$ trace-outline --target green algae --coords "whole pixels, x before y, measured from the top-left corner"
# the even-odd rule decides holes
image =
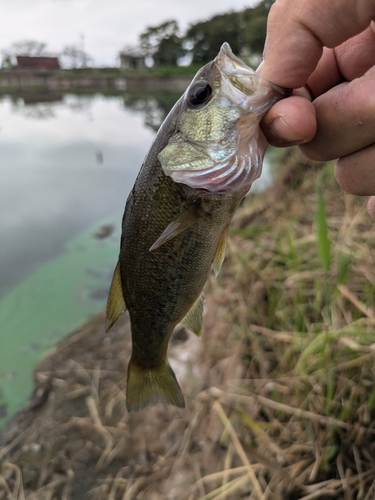
[[[109,237],[102,239],[94,238],[95,228],[81,233],[67,243],[60,256],[41,265],[26,279],[10,291],[0,302],[0,427],[26,401],[32,390],[33,382],[33,370],[38,360],[44,353],[91,316],[103,309],[117,257],[119,245],[119,235],[117,231]]]

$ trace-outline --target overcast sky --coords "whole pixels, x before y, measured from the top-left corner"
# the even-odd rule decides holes
[[[9,48],[12,43],[25,40],[33,40],[47,43],[47,51],[59,54],[66,45],[81,44],[83,34],[85,49],[94,60],[94,65],[117,65],[117,53],[126,45],[136,44],[140,33],[148,26],[155,26],[168,19],[176,19],[183,30],[191,23],[204,20],[215,14],[241,10],[254,4],[257,0],[212,0],[208,1],[196,0],[33,0],[2,0],[0,8],[0,49]]]

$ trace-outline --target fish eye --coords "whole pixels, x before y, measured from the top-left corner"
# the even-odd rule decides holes
[[[210,85],[206,83],[202,82],[198,82],[194,85],[193,85],[189,92],[188,99],[189,104],[193,106],[197,106],[205,103],[211,98],[212,94],[212,89]]]

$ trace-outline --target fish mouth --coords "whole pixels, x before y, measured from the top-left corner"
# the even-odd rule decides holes
[[[232,192],[247,192],[254,180],[261,175],[262,163],[267,143],[259,127],[259,122],[268,110],[277,102],[290,94],[290,90],[278,86],[268,81],[234,55],[228,43],[224,43],[214,61],[205,66],[193,81],[213,84],[214,89],[207,114],[207,120],[201,119],[201,123],[208,127],[210,136],[201,140],[185,136],[189,131],[180,132],[170,139],[167,146],[159,153],[158,157],[165,174],[169,176],[177,183],[183,184],[195,189],[208,191],[212,193],[225,194]],[[213,110],[220,117],[222,113],[227,116],[227,120],[219,119],[216,123],[212,116]],[[220,134],[220,127],[224,127],[225,133]],[[206,108],[201,105],[199,112]],[[195,127],[192,121],[190,127]],[[223,113],[218,112],[219,107]]]
[[[226,41],[222,45],[218,54],[214,60],[220,71],[228,75],[233,75],[253,73],[255,72],[248,66],[232,52],[230,45]]]
[[[221,47],[219,53],[213,61],[223,78],[229,80],[233,86],[247,96],[252,96],[259,93],[265,95],[267,94],[268,100],[272,100],[272,95],[274,95],[275,101],[287,97],[292,94],[292,89],[284,88],[270,82],[257,73],[240,59],[233,53],[229,44],[225,41]]]

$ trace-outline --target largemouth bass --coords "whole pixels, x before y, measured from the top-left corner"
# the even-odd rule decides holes
[[[288,91],[265,80],[234,55],[225,42],[216,58],[199,71],[184,94],[175,105],[160,128],[143,164],[127,201],[123,218],[119,260],[114,273],[107,305],[107,330],[111,327],[121,313],[127,308],[130,316],[132,336],[132,352],[128,370],[126,399],[128,411],[138,411],[149,404],[160,400],[179,407],[184,407],[184,397],[167,358],[168,343],[174,327],[180,322],[199,337],[202,327],[203,301],[202,290],[212,267],[217,276],[223,262],[229,224],[237,208],[253,182],[260,175],[264,153],[267,145],[259,126],[260,119],[276,101],[288,95]]]

